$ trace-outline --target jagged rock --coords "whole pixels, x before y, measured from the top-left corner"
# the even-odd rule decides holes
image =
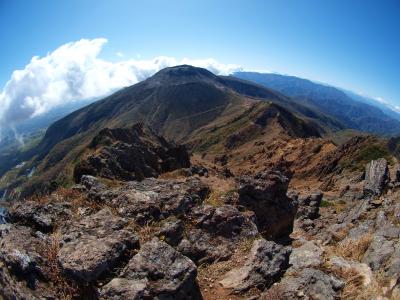
[[[16,226],[8,224],[4,224],[0,226],[0,260],[5,264],[12,274],[21,279],[25,280],[30,288],[34,288],[36,283],[37,277],[44,276],[43,267],[45,262],[39,251],[42,247],[42,241],[34,234],[30,228],[23,226]]]
[[[364,186],[364,193],[367,195],[378,196],[382,194],[382,192],[386,185],[390,180],[387,161],[383,158],[379,158],[381,159],[373,160],[367,164],[366,169],[365,179]]]
[[[221,261],[229,259],[232,254],[235,247],[235,243],[231,240],[220,236],[214,237],[204,231],[200,229],[194,229],[187,233],[186,237],[180,242],[177,248],[182,254],[188,257],[198,264],[211,263],[216,260]]]
[[[184,181],[154,179],[150,178],[139,182],[130,182],[114,191],[120,196],[113,198],[110,203],[121,215],[133,218],[139,223],[143,224],[153,220],[164,219],[172,215],[178,216],[188,214],[192,208],[201,203],[209,193],[209,189],[196,178],[190,178]]]
[[[58,260],[63,271],[77,279],[87,282],[93,282],[103,274],[108,271],[112,270],[124,257],[127,250],[137,248],[139,240],[131,228],[126,228],[127,222],[125,219],[114,216],[109,209],[103,209],[95,214],[88,216],[76,223],[72,224],[66,228],[63,228],[64,234],[62,238],[62,246],[58,254]]]
[[[177,246],[182,239],[183,238],[184,226],[183,222],[180,220],[172,220],[164,223],[162,228],[161,228],[157,234],[160,238],[161,238],[167,243],[172,246]]]
[[[139,123],[129,128],[120,128],[112,129],[106,128],[100,131],[98,135],[94,137],[90,145],[94,153],[83,159],[74,169],[74,177],[76,182],[80,181],[82,175],[93,175],[112,179],[127,180],[141,180],[147,177],[156,177],[161,173],[171,171],[180,168],[186,168],[190,166],[189,156],[184,146],[177,146],[168,142],[163,138],[156,135],[148,128]]]
[[[319,209],[323,197],[323,193],[321,192],[317,192],[310,195],[298,198],[298,203],[299,203],[297,212],[296,217],[302,219],[308,219],[313,220],[319,217]]]
[[[194,221],[196,226],[203,229],[211,234],[223,236],[227,238],[232,238],[239,235],[243,237],[249,237],[254,236],[258,233],[256,225],[243,214],[237,210],[234,206],[229,205],[225,205],[215,208],[209,205],[202,206],[194,210]]]
[[[305,268],[314,268],[320,266],[324,260],[322,258],[323,250],[312,242],[306,240],[304,244],[297,248],[293,248],[291,253],[289,262],[291,266],[291,268],[295,270],[299,270]]]
[[[6,223],[8,218],[8,214],[5,208],[1,207],[0,208],[0,225],[3,224],[5,224]]]
[[[369,246],[368,249],[364,255],[362,262],[363,262],[370,266],[373,271],[379,270],[389,259],[393,253],[395,249],[394,247],[395,245],[394,241],[388,240],[382,236],[374,236],[374,237]]]
[[[335,256],[330,258],[329,263],[330,264],[332,269],[338,269],[342,272],[350,272],[355,270],[355,271],[363,277],[364,281],[363,283],[365,287],[366,287],[370,286],[373,281],[373,274],[371,270],[367,264],[363,263],[359,263],[354,261],[350,261],[340,257]]]
[[[234,269],[227,273],[224,278],[220,283],[223,287],[231,289],[237,293],[248,291],[249,289],[254,288],[263,289],[270,286],[280,278],[289,265],[290,248],[277,244],[271,241],[267,241],[263,239],[259,239],[254,242],[248,258],[243,267]]]
[[[195,174],[200,176],[201,177],[203,176],[208,177],[208,169],[204,167],[200,166],[192,166],[190,169],[191,174],[195,175]]]
[[[293,299],[316,300],[331,300],[340,299],[340,290],[346,285],[340,280],[317,269],[310,268],[306,268],[289,276],[285,276],[280,282],[279,287],[283,294],[283,299]]]
[[[273,238],[286,237],[293,231],[293,223],[297,209],[297,203],[286,196],[289,180],[288,178],[277,171],[258,173],[255,177],[246,176],[240,177],[239,200],[239,204],[255,212],[257,218],[257,222],[260,232],[269,237]]]
[[[19,223],[34,227],[36,229],[44,232],[48,232],[52,231],[54,227],[56,222],[61,220],[70,218],[72,213],[70,209],[70,203],[50,203],[44,204],[34,201],[25,201],[16,203],[9,211],[9,215],[11,222],[15,223]]]
[[[103,288],[101,292],[101,297],[105,299],[175,299],[179,300],[188,299],[201,299],[200,291],[196,283],[197,269],[195,265],[192,261],[175,250],[167,244],[154,238],[153,240],[144,244],[138,253],[129,262],[118,278],[114,279]]]

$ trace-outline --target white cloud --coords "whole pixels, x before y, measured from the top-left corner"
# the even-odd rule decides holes
[[[226,75],[238,70],[240,66],[222,64],[213,59],[186,59],[178,60],[172,57],[157,57],[151,60],[130,59],[114,63],[109,61],[97,58],[107,40],[103,38],[89,40],[85,39],[65,44],[43,57],[33,57],[23,70],[15,70],[10,79],[6,84],[0,94],[0,127],[9,126],[30,118],[41,115],[58,106],[71,102],[95,97],[99,97],[119,88],[131,85],[145,79],[161,69],[171,66],[182,64],[189,64],[206,68],[217,74]],[[116,54],[122,57],[122,53]]]
[[[116,55],[121,58],[125,57],[123,56],[125,55],[121,52],[117,52]]]

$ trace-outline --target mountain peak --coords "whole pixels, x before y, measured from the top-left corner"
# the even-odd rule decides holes
[[[150,82],[178,84],[191,82],[196,81],[213,81],[219,79],[216,75],[209,71],[203,68],[196,67],[189,65],[177,65],[179,66],[170,67],[163,69],[158,72],[147,81],[151,81]]]

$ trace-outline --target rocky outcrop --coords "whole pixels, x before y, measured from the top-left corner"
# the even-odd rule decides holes
[[[298,198],[298,210],[296,216],[297,218],[302,220],[307,219],[313,220],[319,217],[319,209],[323,197],[323,193],[321,192],[315,192],[310,195],[299,197]]]
[[[182,239],[183,238],[184,228],[184,223],[180,220],[169,220],[163,224],[162,228],[158,231],[157,235],[158,235],[160,239],[164,240],[167,243],[172,246],[177,246]]]
[[[181,216],[186,215],[190,212],[192,208],[201,204],[209,192],[209,188],[195,178],[190,178],[186,180],[163,180],[150,178],[139,182],[130,182],[114,191],[117,196],[109,201],[109,205],[116,209],[120,215],[135,219],[140,224],[144,224],[154,220],[166,219],[170,216]]]
[[[255,212],[257,219],[257,224],[261,233],[268,237],[274,238],[286,237],[293,231],[293,223],[297,209],[297,203],[286,196],[289,180],[288,178],[278,171],[267,171],[258,174],[254,177],[248,176],[244,176],[240,178],[239,198],[239,204]]]
[[[225,205],[216,208],[209,205],[202,206],[194,210],[193,217],[195,226],[204,230],[209,233],[229,238],[234,238],[240,235],[242,237],[248,237],[255,236],[258,232],[256,227],[249,216],[240,212],[234,207],[230,205]]]
[[[139,123],[130,128],[103,129],[93,139],[90,145],[93,153],[81,160],[79,164],[75,167],[74,174],[75,181],[78,183],[83,175],[91,175],[103,177],[111,179],[127,180],[141,180],[147,177],[156,177],[161,173],[174,170],[180,168],[190,167],[189,156],[184,146],[177,146],[167,142],[165,139],[156,135],[148,128]]]
[[[58,203],[41,203],[34,201],[26,201],[22,203],[18,203],[10,209],[9,214],[10,219],[15,223],[20,223],[34,228],[43,232],[48,232],[52,231],[58,221],[69,218],[72,213],[70,209],[70,204],[66,202]]]
[[[390,180],[387,159],[381,158],[376,160],[372,160],[366,167],[365,179],[364,186],[364,194],[372,196],[377,196],[381,195],[383,190],[387,184]]]
[[[254,242],[248,258],[243,267],[236,268],[227,273],[224,278],[220,283],[225,288],[231,289],[237,293],[248,291],[251,288],[258,288],[262,290],[269,287],[280,278],[289,265],[290,248],[282,246],[271,241],[267,241],[263,239],[259,239]]]
[[[306,299],[331,300],[340,299],[340,291],[344,286],[344,282],[331,275],[326,274],[320,270],[312,268],[305,268],[300,271],[295,273],[290,276],[285,276],[279,285],[280,289],[282,292],[283,299]]]
[[[131,259],[126,267],[121,273],[119,277],[112,280],[101,290],[101,297],[105,299],[180,299],[201,299],[200,292],[195,280],[197,273],[197,269],[195,265],[192,261],[175,250],[167,244],[154,238],[153,240],[143,245],[138,254]]]
[[[58,254],[58,260],[63,271],[68,274],[81,281],[92,282],[98,279],[104,272],[112,270],[124,257],[127,251],[139,247],[138,238],[132,229],[127,227],[127,220],[114,216],[109,209],[103,209],[95,214],[84,218],[77,223],[73,223],[66,228],[63,228],[62,245]]]

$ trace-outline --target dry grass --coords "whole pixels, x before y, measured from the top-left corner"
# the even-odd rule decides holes
[[[59,299],[67,300],[72,299],[78,295],[79,290],[76,284],[64,276],[58,262],[58,254],[60,247],[61,233],[53,233],[49,238],[48,242],[44,242],[40,250],[41,254],[45,261],[44,272],[52,284],[57,295]]]
[[[345,258],[347,258],[358,261],[361,261],[370,244],[372,240],[372,235],[369,233],[363,235],[357,239],[349,239],[345,240],[338,244],[335,250],[336,254]]]
[[[335,232],[332,232],[332,237],[334,241],[339,242],[341,241],[348,236],[349,231],[351,227],[347,226]]]
[[[213,189],[205,200],[204,203],[210,205],[214,207],[219,207],[223,205],[224,205],[224,195],[222,192],[214,190]]]

